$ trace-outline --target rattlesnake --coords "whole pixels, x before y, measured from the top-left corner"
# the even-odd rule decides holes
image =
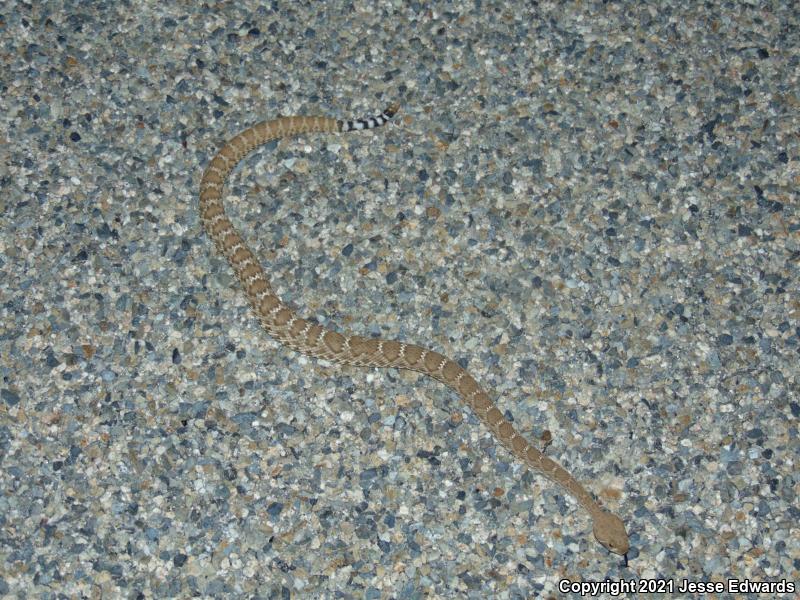
[[[629,543],[623,520],[602,507],[582,485],[557,463],[543,454],[520,435],[470,374],[456,363],[439,353],[414,345],[392,340],[369,338],[333,331],[300,317],[274,293],[260,264],[225,214],[222,197],[225,179],[243,157],[255,148],[270,140],[307,133],[339,133],[379,127],[389,121],[398,109],[397,105],[387,108],[380,116],[354,121],[345,121],[322,117],[285,117],[259,123],[241,132],[226,143],[206,167],[200,186],[200,214],[203,225],[219,251],[225,256],[243,287],[249,301],[261,324],[268,334],[290,348],[304,354],[342,364],[370,367],[410,369],[429,375],[455,390],[506,449],[532,469],[560,486],[577,500],[589,513],[593,521],[593,532],[597,541],[609,550],[627,558]]]

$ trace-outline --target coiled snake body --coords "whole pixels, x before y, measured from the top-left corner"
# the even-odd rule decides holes
[[[629,547],[628,537],[622,520],[602,507],[582,485],[557,463],[543,454],[519,434],[473,377],[456,363],[441,354],[413,344],[351,335],[330,330],[299,316],[273,292],[263,268],[225,214],[223,203],[223,189],[227,176],[250,151],[270,140],[307,133],[340,133],[378,127],[388,122],[398,109],[393,105],[377,117],[353,121],[345,121],[322,117],[284,117],[260,123],[241,132],[226,143],[206,167],[200,186],[200,214],[203,225],[218,250],[225,256],[243,287],[249,301],[261,324],[268,334],[293,350],[337,363],[368,367],[391,367],[418,371],[437,379],[457,392],[504,447],[533,470],[557,484],[574,497],[589,513],[593,521],[593,533],[598,542],[612,552],[625,556]]]

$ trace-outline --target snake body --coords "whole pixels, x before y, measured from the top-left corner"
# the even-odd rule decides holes
[[[361,337],[328,329],[301,317],[275,294],[261,265],[225,214],[223,203],[223,188],[228,175],[242,159],[254,149],[270,140],[309,133],[341,133],[378,127],[388,122],[397,110],[397,106],[391,106],[378,116],[354,121],[346,121],[323,117],[284,117],[259,123],[243,131],[228,141],[211,160],[202,176],[199,198],[200,216],[205,229],[220,253],[227,259],[240,282],[255,313],[266,332],[286,346],[303,354],[337,363],[366,367],[409,369],[423,373],[443,383],[456,391],[505,448],[530,468],[560,486],[575,498],[593,519],[593,534],[598,542],[612,552],[625,556],[629,547],[628,535],[621,519],[607,510],[565,469],[542,453],[517,432],[470,373],[445,356],[417,345],[391,340]]]

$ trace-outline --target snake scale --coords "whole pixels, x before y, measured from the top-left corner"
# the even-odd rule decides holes
[[[505,448],[530,468],[560,486],[577,500],[593,519],[593,532],[597,541],[609,550],[627,558],[629,542],[623,521],[616,515],[608,511],[565,469],[542,453],[519,434],[473,377],[456,363],[439,353],[419,346],[398,341],[369,338],[333,331],[301,317],[275,294],[261,265],[225,214],[223,203],[223,190],[227,176],[243,158],[253,150],[270,140],[309,133],[339,133],[376,128],[388,122],[399,109],[395,104],[376,117],[351,121],[305,116],[284,117],[259,123],[241,132],[226,143],[207,166],[200,185],[199,204],[200,216],[205,229],[219,251],[228,261],[244,289],[250,304],[266,332],[286,346],[303,354],[341,364],[369,367],[409,369],[423,373],[443,383],[456,391]]]

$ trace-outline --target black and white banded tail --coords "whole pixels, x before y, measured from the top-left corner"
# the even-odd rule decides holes
[[[373,129],[386,124],[396,113],[398,109],[398,105],[391,105],[384,110],[379,116],[349,121],[338,120],[339,132],[347,132],[357,130]]]

